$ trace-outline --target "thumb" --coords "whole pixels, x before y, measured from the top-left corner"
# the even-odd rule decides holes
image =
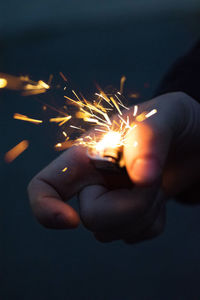
[[[153,109],[157,110],[156,114],[146,119],[142,122],[136,122],[137,126],[133,126],[130,130],[127,136],[126,143],[124,147],[124,158],[128,174],[132,181],[139,185],[148,185],[153,183],[161,177],[168,155],[171,150],[183,136],[192,114],[190,112],[191,102],[196,105],[199,106],[194,100],[185,94],[180,92],[163,95],[143,104],[139,108],[139,114],[145,111],[149,111]]]

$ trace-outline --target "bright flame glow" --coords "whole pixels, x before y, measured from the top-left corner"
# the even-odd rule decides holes
[[[122,137],[120,132],[117,132],[111,131],[104,135],[103,139],[98,142],[96,146],[96,150],[99,152],[100,152],[107,148],[116,148],[120,146],[121,146],[121,141]]]

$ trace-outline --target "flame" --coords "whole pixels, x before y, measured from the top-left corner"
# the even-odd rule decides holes
[[[109,148],[116,148],[121,146],[122,142],[122,136],[120,132],[117,132],[111,131],[107,133],[106,133],[101,140],[97,143],[96,148],[96,149],[98,152],[102,152],[104,149]]]

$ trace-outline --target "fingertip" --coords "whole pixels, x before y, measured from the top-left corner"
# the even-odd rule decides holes
[[[149,157],[151,158],[137,158],[127,169],[130,179],[135,183],[141,185],[149,185],[154,183],[160,178],[161,174],[162,171],[158,161],[154,158]]]
[[[52,229],[72,229],[78,227],[78,226],[80,222],[80,218],[78,214],[72,207],[56,198],[48,197],[49,198],[44,198],[40,201],[40,205],[35,206],[34,213],[36,217],[40,224],[47,228]]]
[[[73,229],[77,228],[80,222],[80,219],[77,213],[75,213],[77,212],[73,213],[72,213],[70,217],[69,212],[67,216],[65,214],[61,213],[55,215],[54,220],[54,228],[61,229]]]

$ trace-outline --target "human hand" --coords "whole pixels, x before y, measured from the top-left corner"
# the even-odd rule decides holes
[[[200,178],[199,172],[200,162],[199,152],[200,148],[200,111],[199,104],[186,94],[179,92],[163,95],[140,105],[138,113],[156,108],[159,113],[139,124],[134,130],[130,130],[124,150],[124,156],[127,175],[112,174],[100,171],[96,169],[86,154],[86,148],[79,147],[73,147],[65,152],[32,179],[28,189],[31,205],[34,213],[39,222],[49,228],[66,229],[77,227],[81,219],[84,225],[93,232],[96,238],[103,242],[121,239],[128,243],[132,243],[151,238],[158,235],[163,231],[165,219],[165,204],[167,199],[172,196],[184,202],[191,203],[199,201],[199,194],[198,185]],[[78,194],[79,202],[79,214],[70,206],[66,203],[74,194]],[[68,168],[67,172],[60,172],[66,165]],[[137,147],[132,147],[136,139],[138,143]]]

